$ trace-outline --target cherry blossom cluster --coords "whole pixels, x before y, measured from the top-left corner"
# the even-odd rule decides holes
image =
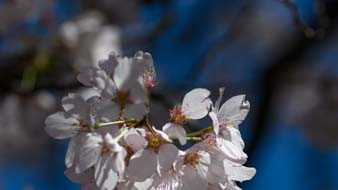
[[[201,88],[193,89],[185,95],[181,104],[174,107],[169,111],[169,119],[160,130],[152,124],[149,118],[150,104],[149,95],[151,90],[157,83],[153,60],[150,54],[139,51],[131,58],[119,56],[113,53],[105,60],[100,61],[97,66],[89,67],[80,72],[77,77],[78,81],[95,92],[87,98],[80,94],[72,93],[62,99],[63,110],[49,116],[45,121],[47,133],[55,139],[64,139],[71,138],[65,158],[66,169],[65,174],[72,182],[80,183],[82,189],[112,190],[116,189],[159,190],[197,190],[216,189],[236,190],[240,189],[236,183],[251,179],[255,174],[255,169],[243,166],[247,159],[247,155],[243,152],[244,144],[238,127],[248,114],[250,105],[243,94],[233,97],[221,104],[224,88],[221,88],[219,98],[213,103],[210,97],[210,91]],[[188,133],[185,128],[191,120],[198,120],[209,116],[211,120],[210,125],[201,130]],[[179,149],[188,142],[192,145],[186,150]]]

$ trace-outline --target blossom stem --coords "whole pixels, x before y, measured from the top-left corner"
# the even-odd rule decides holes
[[[128,129],[127,128],[124,128],[120,129],[120,134],[116,137],[115,138],[115,139],[120,140],[128,131]]]
[[[200,141],[203,139],[200,137],[186,137],[187,140],[196,141]]]
[[[212,131],[212,127],[211,126],[206,128],[205,128],[198,131],[187,134],[187,137],[198,137],[208,132]]]
[[[99,123],[97,126],[97,128],[102,127],[113,125],[118,125],[125,124],[134,123],[137,121],[135,120],[131,119],[133,120],[120,120],[109,122],[103,123]]]
[[[99,127],[101,127],[113,125],[123,124],[126,122],[123,120],[119,120],[121,121],[115,121],[111,122],[103,123],[98,124]]]

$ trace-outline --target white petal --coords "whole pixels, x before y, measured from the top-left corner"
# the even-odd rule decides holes
[[[90,123],[90,106],[82,96],[78,94],[73,93],[69,93],[68,95],[62,98],[62,105],[65,111],[70,114],[77,118],[89,123]]]
[[[243,162],[245,162],[247,158],[247,156],[240,147],[239,147],[235,145],[229,141],[225,140],[221,138],[217,138],[216,141],[217,145],[216,145],[225,156],[231,160],[242,163]]]
[[[110,149],[110,150],[114,152],[118,152],[123,150],[123,147],[122,146],[118,144],[118,139],[114,139],[111,135],[112,134],[109,133],[105,134],[104,139],[104,140]]]
[[[210,165],[211,161],[210,154],[208,152],[204,151],[200,151],[198,152],[199,156],[199,163],[196,168],[197,169],[197,173],[198,175],[204,177],[202,178],[207,178],[207,175],[208,169]]]
[[[124,176],[126,166],[125,159],[127,155],[127,153],[125,149],[121,149],[121,151],[120,151],[114,156],[113,163],[114,170],[118,173],[120,178],[122,179]]]
[[[165,141],[169,142],[172,142],[168,135],[162,131],[157,129],[154,127],[152,127],[155,132],[159,135],[161,136],[161,139],[162,137]]]
[[[134,154],[131,158],[129,164],[127,168],[127,174],[129,179],[136,181],[143,181],[150,177],[156,172],[158,159],[157,158],[157,154],[150,150],[146,149],[142,149]]]
[[[145,104],[141,103],[142,104],[128,104],[125,109],[124,112],[123,116],[126,118],[130,119],[134,119],[139,120],[143,118],[146,115],[147,111],[147,106],[146,108]]]
[[[99,61],[99,64],[98,64],[101,69],[106,72],[106,74],[112,78],[113,78],[114,73],[115,69],[117,66],[119,62],[118,61],[118,55],[115,53],[113,52],[109,55],[108,59],[103,60]]]
[[[223,161],[215,160],[217,159],[212,159],[210,165],[208,169],[208,175],[207,173],[208,182],[212,184],[218,184],[218,183],[227,181],[226,177],[227,177],[224,170],[224,166]]]
[[[77,80],[84,85],[90,87],[95,87],[101,89],[103,88],[103,83],[104,77],[103,73],[99,69],[92,67],[86,67],[82,69],[81,70],[80,72],[77,76]]]
[[[107,122],[117,120],[117,119],[119,116],[120,109],[118,105],[114,102],[110,100],[103,100],[105,101],[101,101],[95,105],[96,112],[96,116],[99,120],[103,122]]]
[[[227,160],[224,160],[224,165],[225,171],[229,178],[229,180],[232,180],[241,182],[249,180],[253,178],[254,175],[255,177],[256,172],[255,168],[246,167],[232,162]]]
[[[172,167],[175,160],[177,159],[178,155],[178,150],[176,146],[172,144],[165,144],[160,147],[158,155],[159,163],[159,168],[161,172],[162,173],[166,171]]]
[[[102,190],[98,188],[94,182],[90,182],[92,183],[81,184],[81,190]]]
[[[215,103],[214,111],[217,112],[219,111],[221,102],[224,95],[225,88],[223,87],[219,89],[219,96],[216,102]]]
[[[209,111],[209,116],[211,119],[213,123],[213,130],[216,135],[220,134],[219,133],[219,129],[220,127],[217,115],[215,112],[211,111],[210,113]]]
[[[182,181],[183,185],[182,190],[206,190],[208,186],[208,183],[206,179],[199,175],[197,173],[195,169],[189,166],[186,166],[182,171],[183,175],[182,177]]]
[[[155,82],[156,78],[156,73],[154,65],[152,55],[146,52],[139,51],[135,54],[134,58],[135,64],[141,65],[140,66],[140,71],[141,83],[145,82],[141,79],[143,79],[143,75],[141,74],[147,73]]]
[[[186,136],[186,132],[183,126],[177,125],[173,123],[168,123],[163,126],[163,132],[165,132],[170,138],[174,139],[178,139],[181,145],[185,145],[187,141]]]
[[[132,60],[129,58],[123,57],[125,58],[118,57],[119,64],[116,66],[114,74],[114,78],[113,78],[116,85],[119,90],[126,90],[127,87],[132,73]]]
[[[167,172],[162,175],[163,176],[155,175],[153,178],[152,189],[150,190],[174,190],[181,189],[182,184],[179,175],[178,177],[178,172],[173,173],[171,172]]]
[[[110,156],[103,156],[105,157],[100,157],[100,158],[95,166],[95,177],[96,185],[102,190],[111,190],[115,189],[116,186],[119,178],[118,179],[118,174],[113,169],[113,164],[112,157]]]
[[[75,159],[76,153],[76,138],[71,138],[70,143],[69,141],[68,147],[65,158],[65,164],[67,168],[71,167],[73,164]]]
[[[66,167],[70,167],[74,166],[78,163],[79,151],[81,147],[82,146],[87,134],[85,133],[80,133],[73,137],[72,137],[69,143],[67,151],[65,158],[65,163]]]
[[[149,190],[151,187],[153,182],[152,178],[148,178],[148,179],[142,182],[136,182],[134,183],[132,188],[130,189],[135,190]],[[125,189],[127,189],[126,187]]]
[[[148,102],[148,98],[147,91],[143,88],[142,87],[139,83],[135,83],[135,85],[133,85],[133,89],[132,87],[129,92],[130,94],[129,93],[129,98],[131,99],[134,104],[139,104]]]
[[[101,98],[103,99],[107,99],[111,100],[114,96],[115,97],[117,90],[117,88],[115,84],[112,79],[108,78],[105,78],[103,81],[103,87],[101,91]]]
[[[91,182],[94,176],[94,170],[92,169],[86,171],[80,174],[77,174],[75,171],[75,167],[71,167],[67,169],[66,170],[64,173],[67,178],[71,181],[75,183],[84,184],[82,183],[87,183]]]
[[[224,103],[220,109],[218,116],[219,119],[222,124],[231,124],[237,126],[245,119],[249,111],[250,107],[250,106],[249,102],[245,100],[245,95],[239,95],[231,98]]]
[[[76,167],[76,172],[79,173],[80,173],[86,170],[96,164],[97,161],[100,156],[101,150],[101,144],[103,141],[101,135],[96,134],[92,133],[87,134],[87,135],[83,145],[80,150],[78,163]]]
[[[134,152],[136,152],[146,147],[147,143],[146,139],[142,136],[140,134],[136,129],[130,129],[126,135],[124,136],[124,140],[126,144],[132,148]]]
[[[199,88],[197,89],[192,90],[186,94],[183,100],[182,107],[183,114],[189,119],[200,119],[204,117],[208,114],[211,104],[211,102],[209,98],[210,92],[209,90]]]
[[[231,142],[242,149],[244,149],[245,144],[241,136],[240,132],[237,128],[231,127],[229,128],[228,129],[230,133],[231,141]]]
[[[65,116],[67,115],[63,112],[58,112],[56,113],[51,115],[46,118],[45,123],[46,127],[45,128],[46,132],[52,137],[56,139],[63,139],[71,137],[78,133],[79,127],[78,128],[79,121],[71,117]]]

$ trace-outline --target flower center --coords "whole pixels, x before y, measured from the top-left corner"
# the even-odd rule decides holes
[[[207,133],[203,135],[202,136],[203,141],[202,141],[205,146],[206,144],[206,148],[210,150],[215,148],[217,143],[216,140],[216,136],[212,133]]]
[[[146,72],[143,76],[143,80],[145,88],[150,89],[154,88],[155,86],[155,80],[152,74],[148,72]]]
[[[127,104],[131,104],[133,102],[130,99],[130,95],[128,91],[118,91],[115,99],[113,100],[118,103],[122,111],[126,106]]]
[[[200,157],[198,153],[196,152],[190,152],[192,153],[188,153],[184,158],[184,164],[189,165],[193,166],[191,167],[196,167],[196,166],[199,162]]]
[[[84,122],[82,121],[80,121],[79,126],[80,128],[80,132],[89,132],[87,133],[92,132],[92,130],[90,126]]]
[[[162,139],[157,135],[155,134],[150,133],[148,134],[147,134],[146,138],[148,142],[148,148],[156,152],[158,152],[159,148],[163,143]]]
[[[170,121],[173,123],[177,124],[181,124],[181,125],[185,123],[186,122],[186,118],[184,114],[183,115],[181,106],[176,106],[171,110],[170,111]]]
[[[111,153],[111,149],[108,147],[106,143],[103,143],[102,145],[101,152],[101,156],[106,156],[110,154]]]
[[[135,152],[134,151],[129,145],[124,145],[124,147],[127,153],[127,155],[125,159],[126,163],[126,165],[129,165],[130,157],[131,159],[132,155],[134,155]]]

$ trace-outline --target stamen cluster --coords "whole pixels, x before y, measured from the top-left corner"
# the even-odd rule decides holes
[[[240,182],[251,179],[255,174],[255,169],[243,166],[248,156],[243,152],[244,146],[238,127],[248,113],[250,105],[243,95],[232,97],[221,106],[221,100],[225,89],[220,88],[220,97],[213,103],[210,97],[210,90],[200,88],[193,89],[184,96],[182,103],[169,110],[168,122],[160,130],[152,124],[149,117],[150,105],[149,95],[157,83],[155,70],[152,55],[140,51],[130,58],[111,53],[106,60],[100,61],[97,66],[86,68],[78,74],[77,79],[94,93],[85,96],[75,93],[71,93],[62,99],[62,110],[47,117],[45,130],[52,137],[58,139],[70,139],[65,161],[66,167],[65,175],[71,180],[80,184],[83,189],[113,190],[117,189],[160,190],[186,190],[195,189],[199,190],[214,189],[238,189],[236,182]],[[212,122],[211,126],[190,133],[186,132],[185,125],[192,120],[199,120],[207,116],[211,117]],[[181,145],[185,145],[189,140],[191,147],[182,151]]]

